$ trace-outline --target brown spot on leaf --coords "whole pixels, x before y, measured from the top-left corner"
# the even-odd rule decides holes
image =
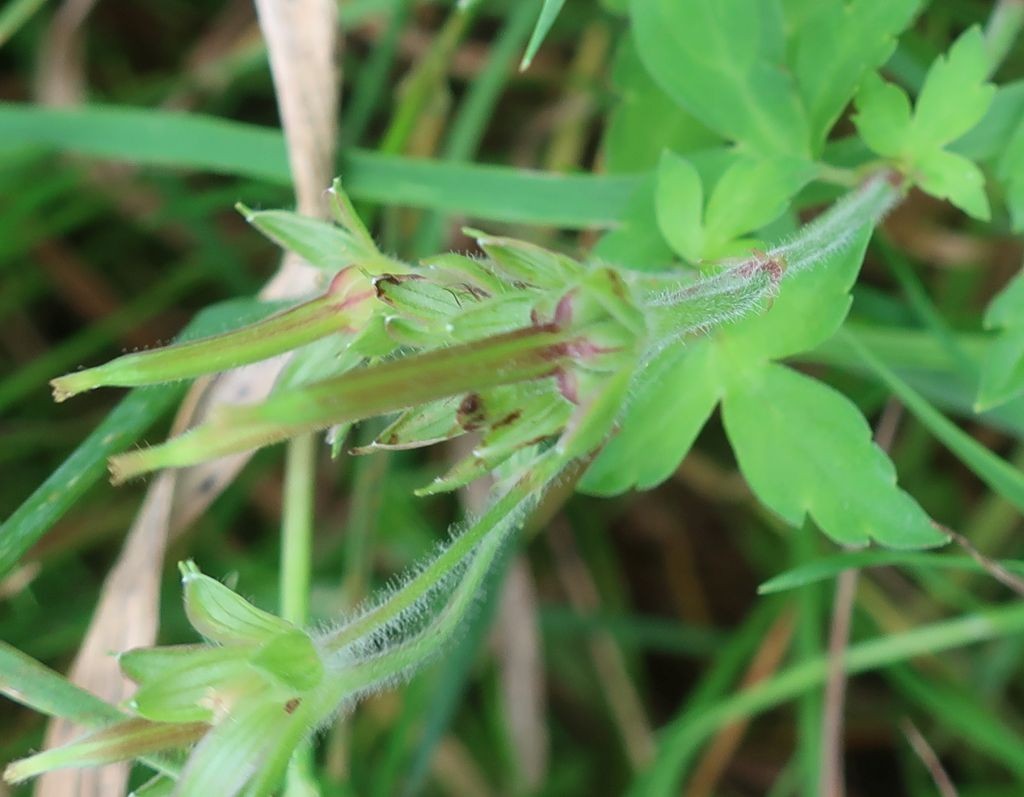
[[[458,408],[457,413],[457,418],[458,422],[463,429],[467,431],[472,431],[480,427],[485,418],[485,410],[482,397],[477,393],[470,393],[463,399]]]
[[[403,274],[399,275],[391,274],[384,274],[374,278],[372,282],[377,298],[387,303],[391,304],[391,300],[387,293],[387,286],[392,285],[398,285],[406,281],[423,279],[422,275],[410,274]]]
[[[522,410],[515,410],[493,424],[491,428],[493,429],[497,429],[511,424],[518,420],[522,415]]]

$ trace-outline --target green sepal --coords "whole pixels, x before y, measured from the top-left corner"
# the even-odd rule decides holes
[[[454,341],[466,342],[502,333],[531,324],[531,312],[535,309],[537,297],[527,292],[517,292],[496,296],[486,299],[466,308],[449,320],[447,330]]]
[[[392,450],[402,450],[426,446],[461,435],[464,431],[456,421],[456,412],[460,402],[460,397],[452,397],[404,411],[397,419],[382,431],[370,445],[351,450],[353,454],[362,454],[381,449]]]
[[[43,773],[58,769],[95,766],[114,762],[130,760],[164,750],[187,746],[194,743],[210,729],[203,723],[153,723],[143,719],[130,719],[86,735],[66,745],[48,750],[11,763],[4,771],[4,779],[10,783],[18,783]]]
[[[565,427],[573,412],[573,405],[556,392],[550,391],[525,394],[521,390],[518,395],[504,396],[502,401],[495,401],[492,395],[484,395],[480,401],[482,411],[477,420],[485,429],[481,443],[468,455],[460,460],[443,475],[424,487],[416,490],[416,495],[423,496],[453,491],[498,468],[516,453],[557,434]]]
[[[484,262],[478,259],[455,253],[447,253],[424,259],[421,263],[432,279],[439,284],[451,287],[463,286],[469,290],[492,296],[507,292],[509,286]]]
[[[437,347],[438,341],[442,339],[446,325],[445,321],[429,321],[413,320],[399,316],[387,316],[384,321],[384,327],[388,336],[397,346],[410,347],[420,350],[428,350]]]
[[[219,644],[230,645],[261,644],[280,634],[293,631],[295,626],[281,618],[257,608],[220,582],[201,573],[193,561],[186,561],[179,564],[182,578],[185,611],[192,626],[205,638]]]
[[[117,661],[122,673],[136,684],[140,684],[164,677],[193,661],[195,656],[201,656],[212,649],[206,644],[197,643],[181,645],[130,649],[117,655]]]
[[[468,291],[440,286],[417,274],[399,275],[387,275],[376,277],[373,282],[378,300],[405,317],[430,321],[443,321],[460,310],[465,302],[472,301],[472,296]]]
[[[495,236],[473,229],[467,228],[463,231],[474,239],[493,261],[496,269],[512,280],[539,287],[559,287],[571,280],[581,272],[581,267],[569,257],[530,243],[510,238]]]
[[[127,704],[140,717],[156,722],[213,722],[228,711],[239,701],[260,693],[263,681],[249,668],[248,659],[252,654],[251,648],[233,646],[229,647],[205,647],[199,651],[165,657],[159,663],[154,659],[162,655],[160,648],[130,652],[122,658],[122,669],[125,669],[124,657],[135,658],[126,666],[138,670],[140,658],[148,659],[142,666],[149,672]]]
[[[617,373],[594,380],[593,387],[586,385],[584,377],[581,393],[589,394],[573,414],[557,444],[558,453],[568,459],[586,457],[598,449],[613,431],[615,421],[627,397],[633,376],[632,369],[623,369]]]
[[[253,699],[241,703],[230,719],[215,726],[192,752],[178,782],[177,794],[217,797],[242,794],[245,786],[263,767],[269,753],[277,747],[293,719],[287,710],[285,702]]]
[[[645,314],[632,294],[630,287],[616,270],[604,267],[590,269],[580,280],[579,284],[582,289],[580,296],[584,303],[596,302],[602,310],[633,336],[638,337],[644,335],[647,329]],[[585,308],[575,305],[573,318],[581,317],[586,318],[589,314]]]
[[[305,692],[317,686],[323,678],[324,670],[321,658],[308,634],[300,630],[296,629],[278,635],[264,643],[255,653],[250,661],[252,665],[271,676],[288,689]]]

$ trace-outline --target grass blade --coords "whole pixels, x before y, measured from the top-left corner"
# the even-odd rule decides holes
[[[863,550],[821,558],[779,574],[761,584],[758,589],[759,594],[772,594],[786,591],[830,579],[849,569],[890,566],[907,567],[918,567],[976,572],[985,572],[972,557],[924,552],[910,552],[871,550]],[[1024,561],[1003,561],[997,563],[1010,572],[1024,574]]]
[[[131,391],[107,417],[45,481],[0,526],[0,576],[6,574],[29,548],[91,487],[106,473],[106,461],[109,456],[131,444],[158,418],[171,409],[187,388],[187,383],[175,383]],[[222,330],[231,323],[241,325],[269,313],[275,306],[244,300],[209,308],[198,315],[180,337],[196,337]]]
[[[92,105],[75,109],[54,109],[0,102],[0,127],[4,132],[4,148],[47,149],[144,165],[180,168],[253,178],[285,186],[291,182],[282,135],[278,130],[206,116],[158,110]],[[340,166],[347,190],[354,199],[464,214],[479,219],[571,228],[608,227],[618,222],[633,191],[640,185],[638,176],[568,175],[484,165],[444,163],[352,149],[343,154]]]
[[[90,727],[99,727],[125,719],[124,715],[114,707],[89,692],[78,687],[57,673],[4,642],[0,640],[0,692],[13,700],[48,716],[64,718],[75,724]],[[143,760],[155,770],[175,776],[180,769],[177,764],[163,757],[146,756]]]
[[[717,729],[738,719],[755,715],[786,702],[811,689],[819,688],[827,677],[829,661],[823,656],[789,668],[774,677],[698,711],[689,712],[674,729],[674,743],[671,748],[663,747],[651,768],[645,775],[646,789],[633,793],[648,795],[668,795],[678,793],[676,785],[687,763],[705,740]],[[1017,602],[1009,605],[922,626],[900,634],[881,636],[850,646],[843,659],[844,670],[849,675],[880,669],[925,654],[931,654],[1001,637],[1024,633],[1024,604]]]
[[[520,66],[521,71],[528,69],[539,48],[548,34],[564,4],[565,0],[544,0],[544,3],[523,57]]]
[[[987,449],[955,425],[848,332],[840,332],[842,336],[851,346],[874,375],[884,383],[922,423],[986,484],[1024,512],[1024,474]]]

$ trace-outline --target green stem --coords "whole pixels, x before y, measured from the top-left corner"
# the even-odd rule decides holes
[[[14,0],[6,5],[0,15],[0,46],[7,42],[40,8],[46,0]]]
[[[300,628],[309,623],[309,604],[312,564],[312,543],[314,516],[316,441],[315,435],[307,433],[289,441],[286,454],[281,547],[281,616]],[[284,797],[298,797],[312,793],[308,787],[314,780],[314,766],[313,749],[310,743],[306,742],[297,747],[288,767]]]
[[[704,741],[717,730],[741,718],[748,718],[786,702],[811,689],[818,689],[827,679],[829,660],[825,655],[792,667],[771,678],[701,711],[688,714],[667,731],[662,751],[652,767],[634,787],[633,793],[654,796],[676,794],[679,774]],[[878,669],[922,655],[936,653],[991,639],[1024,632],[1024,604],[1014,604],[920,627],[901,634],[879,637],[851,646],[842,659],[844,672],[851,675]],[[671,758],[663,755],[670,748]],[[672,739],[671,747],[666,746],[668,738]]]
[[[372,288],[353,272],[341,272],[324,295],[255,323],[230,332],[148,351],[126,355],[99,366],[59,377],[51,381],[55,401],[62,401],[76,394],[104,386],[134,387],[191,378],[259,361],[294,349],[331,334],[343,331],[365,316],[373,293]]]
[[[346,99],[345,124],[341,132],[343,149],[360,143],[387,88],[393,69],[400,37],[408,20],[412,0],[398,0],[391,9],[386,29],[381,37],[377,39],[366,60],[361,64],[353,83],[351,102]]]
[[[1009,53],[1014,43],[1024,26],[1024,0],[998,0],[990,16],[985,29],[985,37],[990,59],[989,74],[994,74]]]
[[[493,116],[493,112],[517,56],[529,34],[535,14],[533,4],[523,1],[511,11],[498,38],[490,50],[487,61],[471,85],[457,112],[446,140],[441,161],[467,161],[476,153],[484,133]],[[439,249],[443,236],[444,214],[434,211],[424,216],[413,244],[413,252],[431,253]]]
[[[537,505],[546,489],[559,478],[567,463],[552,449],[536,460],[534,464],[509,491],[495,501],[477,522],[457,538],[418,574],[387,600],[331,634],[322,642],[327,651],[337,652],[375,630],[398,619],[406,612],[422,601],[486,538],[498,540],[519,527],[527,514]]]
[[[400,153],[413,133],[420,118],[434,94],[449,61],[464,34],[473,15],[472,8],[457,6],[450,14],[440,32],[433,38],[431,46],[425,55],[402,81],[399,87],[399,103],[378,150],[387,153]]]
[[[280,608],[282,617],[301,628],[308,623],[309,601],[312,561],[313,506],[314,500],[316,438],[311,434],[303,434],[289,441],[286,455],[281,548],[281,591]]]

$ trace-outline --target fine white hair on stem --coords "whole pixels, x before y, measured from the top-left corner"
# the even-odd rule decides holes
[[[874,175],[789,239],[765,252],[756,252],[745,260],[709,277],[650,291],[643,305],[651,312],[650,326],[651,340],[643,360],[647,363],[667,346],[689,336],[703,333],[756,312],[776,295],[781,281],[812,268],[830,256],[852,244],[858,233],[868,225],[874,226],[900,199],[902,193],[891,172],[883,171]]]
[[[382,651],[423,626],[416,618],[422,618],[440,593],[462,574],[461,585],[479,555],[493,543],[507,538],[518,529],[526,517],[557,477],[564,464],[550,454],[542,454],[509,490],[495,499],[488,510],[476,521],[438,550],[437,554],[403,579],[400,584],[340,627],[319,637],[319,643],[328,660],[340,653],[339,661],[347,662]]]
[[[872,176],[857,190],[851,192],[837,202],[827,211],[805,226],[793,237],[768,251],[765,256],[786,261],[786,278],[809,269],[829,256],[849,245],[865,225],[876,225],[901,199],[901,190],[894,184],[892,172],[884,171]]]

